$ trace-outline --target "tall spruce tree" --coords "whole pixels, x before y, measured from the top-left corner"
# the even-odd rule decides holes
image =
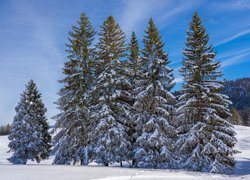
[[[82,164],[88,164],[90,138],[89,135],[91,130],[89,114],[89,103],[90,101],[89,92],[93,83],[93,71],[94,49],[92,46],[95,34],[94,28],[91,24],[88,17],[83,12],[77,25],[72,27],[72,31],[69,32],[69,43],[67,46],[68,57],[69,61],[65,63],[63,71],[65,78],[59,82],[65,86],[59,91],[60,98],[56,101],[61,113],[54,117],[56,119],[55,130],[57,133],[54,139],[54,143],[55,147],[53,151],[56,155],[54,161],[55,164],[74,164],[78,162]]]
[[[21,98],[19,103],[15,110],[16,110],[16,114],[14,118],[13,122],[11,126],[11,132],[8,137],[10,141],[9,146],[10,150],[13,154],[8,160],[14,164],[26,164],[28,160],[32,160],[33,162],[35,159],[38,163],[42,160],[47,159],[49,156],[51,145],[51,137],[48,132],[49,126],[47,120],[45,116],[46,109],[41,99],[41,95],[38,91],[36,85],[32,79],[26,86],[26,90],[21,94]]]
[[[172,125],[173,120],[174,106],[176,99],[170,92],[170,91],[174,84],[173,79],[172,69],[168,67],[169,62],[168,57],[163,48],[164,46],[158,31],[152,19],[150,19],[149,24],[145,32],[146,34],[143,39],[144,47],[142,51],[142,64],[140,68],[141,73],[144,80],[137,85],[140,90],[135,98],[134,108],[136,111],[134,118],[136,125],[136,132],[134,136],[137,137],[135,150],[135,159],[137,167],[165,168],[174,166],[174,160],[171,153],[176,135],[175,129]]]
[[[195,13],[189,27],[187,34],[186,47],[183,53],[184,57],[181,70],[180,71],[184,78],[184,84],[182,88],[182,94],[180,97],[180,106],[178,110],[180,114],[180,125],[178,130],[180,137],[176,144],[181,156],[180,164],[184,164],[182,167],[198,171],[206,171],[218,173],[222,173],[233,168],[234,166],[234,161],[233,157],[234,152],[233,148],[236,142],[235,133],[231,124],[226,120],[230,115],[228,107],[230,103],[227,96],[220,93],[223,87],[223,82],[217,79],[223,75],[218,69],[221,63],[214,61],[215,55],[212,46],[208,45],[209,38],[203,25],[197,13]]]
[[[128,60],[126,65],[126,69],[125,71],[130,83],[131,83],[131,87],[132,87],[130,91],[133,98],[130,104],[133,106],[133,105],[135,101],[136,97],[141,90],[139,84],[143,83],[144,79],[143,78],[143,74],[140,69],[141,65],[140,50],[138,41],[135,32],[132,32],[132,34],[129,46],[129,55]],[[128,159],[133,161],[132,162],[132,166],[136,165],[135,164],[135,160],[134,149],[136,145],[137,134],[136,131],[136,125],[137,127],[136,121],[134,118],[135,113],[136,115],[136,110],[132,107],[131,110],[130,114],[131,114],[126,126],[127,133],[131,144],[130,149],[128,153]]]
[[[132,99],[129,89],[131,88],[131,84],[124,74],[124,66],[122,58],[126,56],[127,47],[125,39],[125,35],[118,25],[114,20],[112,16],[110,16],[104,22],[99,33],[100,39],[99,43],[97,44],[99,57],[97,63],[99,67],[96,72],[97,78],[95,87],[93,89],[94,106],[92,108],[92,118],[95,119],[95,123],[93,133],[93,138],[94,158],[96,162],[101,163],[107,166],[111,163],[116,162],[121,162],[128,159],[127,158],[128,149],[130,145],[126,131],[125,123],[129,119],[130,111],[130,105],[129,103]]]

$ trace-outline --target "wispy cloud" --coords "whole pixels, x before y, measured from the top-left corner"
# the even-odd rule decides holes
[[[124,0],[123,12],[122,10],[121,15],[118,16],[120,20],[120,23],[125,33],[128,33],[126,34],[130,35],[130,33],[138,28],[142,25],[142,22],[147,21],[149,17],[154,13],[152,12],[157,12],[157,8],[158,9],[166,2],[152,0],[148,0],[146,3],[144,0],[136,0],[138,1],[130,0],[126,0],[125,2]],[[170,1],[167,2],[170,3]]]
[[[237,52],[233,53],[230,53],[226,55],[222,58],[220,59],[221,63],[221,67],[226,67],[231,66],[233,65],[242,63],[248,61],[250,62],[250,61],[249,57],[246,57],[250,55],[250,48],[242,50],[241,50]]]
[[[226,1],[216,1],[213,3],[216,7],[217,8],[221,9],[222,10],[249,10],[250,8],[250,1],[248,0],[228,0]]]
[[[234,51],[230,51],[222,53],[223,54],[218,54],[217,59],[225,59],[230,58],[234,56],[236,56],[242,54],[249,53],[250,52],[250,48],[245,48],[247,49],[234,49]]]
[[[125,0],[124,3],[123,10],[120,16],[119,14],[121,24],[124,31],[128,34],[130,34],[133,30],[137,30],[140,26],[146,23],[150,17],[153,17],[155,21],[159,21],[161,27],[169,24],[170,20],[176,20],[176,18],[181,18],[179,17],[186,14],[183,13],[192,8],[193,8],[200,4],[193,0],[190,1],[190,3],[177,3],[179,2],[173,0],[163,1],[149,0],[145,2],[144,0]]]
[[[189,12],[187,11],[189,10],[200,5],[203,2],[191,1],[188,3],[179,3],[175,1],[175,3],[171,4],[173,5],[169,7],[160,18],[161,21],[165,21],[166,22],[170,20],[172,20],[176,18],[180,18],[182,16],[180,15],[185,15],[185,12]]]
[[[250,28],[248,29],[246,29],[233,35],[222,40],[215,44],[215,46],[218,46],[229,42],[245,35],[250,34]]]

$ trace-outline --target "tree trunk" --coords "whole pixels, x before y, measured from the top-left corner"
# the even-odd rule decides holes
[[[135,164],[135,160],[133,158],[132,162],[132,166],[133,168]]]
[[[104,166],[108,166],[107,167],[110,165],[106,162],[104,162]]]

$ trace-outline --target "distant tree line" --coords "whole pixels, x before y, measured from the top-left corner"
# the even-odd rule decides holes
[[[232,102],[232,104],[230,106],[231,111],[233,116],[229,119],[233,124],[243,125],[250,126],[250,78],[242,78],[240,79],[233,80],[229,81],[226,81],[225,86],[223,89],[223,93],[227,95],[230,99]]]
[[[11,125],[9,124],[5,125],[0,126],[0,136],[4,135],[8,135],[10,132]]]

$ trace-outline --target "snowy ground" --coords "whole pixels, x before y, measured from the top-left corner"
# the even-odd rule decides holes
[[[237,133],[238,143],[236,149],[242,152],[236,155],[236,162],[235,173],[229,176],[225,175],[220,175],[194,172],[182,170],[161,170],[139,169],[112,167],[88,166],[83,167],[81,166],[68,166],[60,165],[62,166],[51,165],[52,158],[39,164],[37,164],[30,162],[26,165],[10,165],[6,159],[10,154],[6,153],[8,150],[8,140],[6,136],[0,136],[0,180],[42,180],[46,179],[61,180],[77,179],[82,180],[88,179],[109,180],[140,180],[144,179],[148,180],[181,179],[203,179],[201,180],[210,179],[250,179],[250,127],[236,126],[235,129]]]

